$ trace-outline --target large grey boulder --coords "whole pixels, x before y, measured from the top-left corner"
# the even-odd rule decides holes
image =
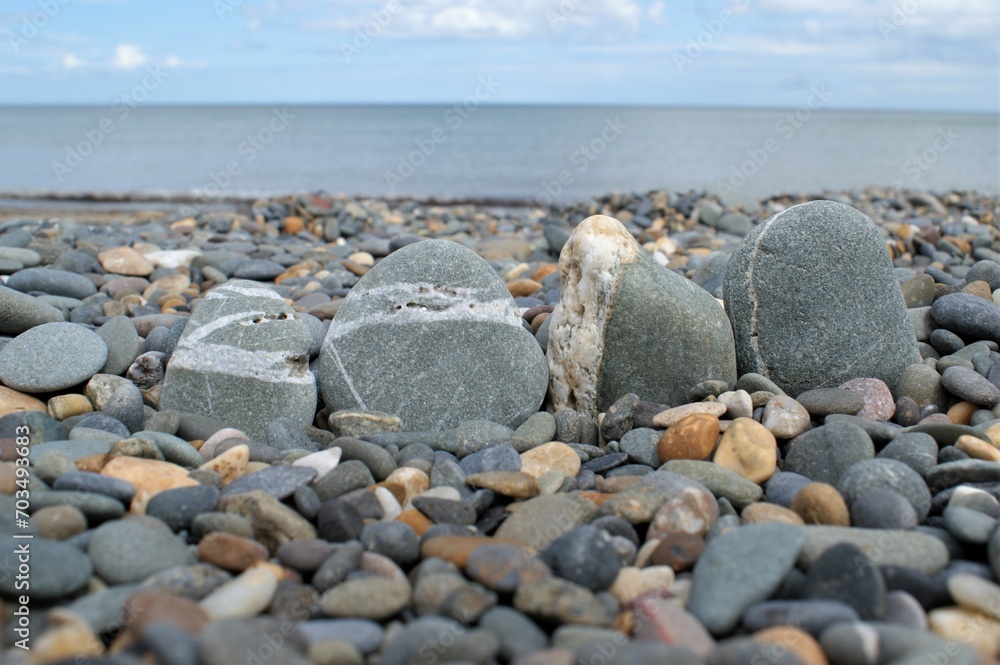
[[[571,408],[594,417],[605,410],[617,399],[631,392],[643,399],[672,406],[686,403],[689,389],[705,380],[721,380],[731,386],[737,378],[732,329],[723,309],[709,293],[683,277],[663,267],[648,256],[622,224],[613,218],[598,215],[588,218],[576,228],[560,254],[561,300],[552,314],[547,353],[551,377],[550,394],[553,409]]]
[[[161,399],[161,408],[213,417],[228,426],[238,428],[257,440],[265,440],[267,423],[283,416],[303,425],[310,424],[315,414],[317,397],[315,379],[308,366],[312,337],[307,327],[276,292],[252,281],[234,280],[216,287],[207,294],[192,316],[179,340],[167,367]]]
[[[325,404],[333,411],[348,409],[377,410],[400,417],[406,431],[447,430],[467,420],[486,419],[515,429],[540,408],[545,395],[548,377],[544,356],[530,332],[524,327],[517,306],[502,280],[484,259],[462,245],[446,240],[428,240],[406,245],[380,262],[355,285],[332,321],[320,354],[319,382]]]
[[[908,364],[920,362],[915,337],[882,235],[866,216],[850,206],[830,201],[814,201],[797,205],[775,215],[748,234],[729,262],[724,288],[724,300],[733,328],[740,374],[755,372],[766,376],[792,396],[810,389],[837,386],[853,378],[878,378],[893,387]]]

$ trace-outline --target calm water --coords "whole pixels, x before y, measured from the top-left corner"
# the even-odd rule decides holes
[[[1000,131],[994,115],[887,113],[832,111],[751,110],[543,107],[280,107],[114,107],[0,108],[0,192],[194,193],[199,195],[291,192],[321,189],[334,193],[461,198],[578,199],[613,190],[716,188],[722,183],[741,196],[890,185],[929,190],[964,189],[1000,193]]]

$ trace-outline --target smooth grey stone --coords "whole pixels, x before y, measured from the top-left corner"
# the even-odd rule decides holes
[[[104,413],[97,412],[83,415],[70,432],[71,438],[85,438],[83,434],[89,435],[100,432],[106,433],[113,436],[113,441],[129,438],[130,432],[126,426],[120,420]]]
[[[408,569],[420,559],[420,546],[419,539],[410,527],[398,522],[381,522],[367,525],[362,531],[360,539],[366,551],[379,553],[391,559],[404,569]]]
[[[146,508],[146,515],[160,519],[176,532],[190,529],[193,520],[200,514],[211,512],[215,510],[220,498],[220,491],[215,487],[208,485],[196,485],[198,486],[182,487],[163,491],[153,496],[149,501]]]
[[[123,503],[128,504],[135,495],[136,489],[132,484],[124,480],[105,476],[97,473],[80,471],[72,471],[72,472],[60,475],[52,486],[52,490],[85,492],[106,495]]]
[[[237,279],[263,281],[270,281],[279,276],[285,269],[285,267],[273,261],[262,259],[252,259],[243,262],[233,273],[232,278]]]
[[[661,431],[648,428],[638,428],[628,431],[621,439],[619,447],[622,452],[628,454],[629,460],[655,468],[660,465],[658,449],[658,442],[662,435]]]
[[[805,597],[810,599],[839,601],[850,605],[863,620],[878,620],[885,616],[886,586],[879,570],[858,546],[848,543],[840,543],[829,548],[817,559],[813,562],[808,571],[803,591]]]
[[[497,444],[468,455],[459,461],[459,465],[467,476],[490,471],[521,471],[521,458],[515,447],[505,444]]]
[[[934,284],[934,279],[929,275],[913,275],[908,279],[900,284],[905,303],[908,309],[928,307],[933,303],[935,293]]]
[[[821,599],[799,599],[795,600],[771,600],[752,605],[743,613],[742,624],[747,631],[756,632],[773,626],[788,625],[794,626],[817,637],[830,625],[838,622],[859,620],[858,614],[852,606],[839,600]]]
[[[931,306],[906,309],[913,329],[915,338],[918,343],[918,350],[920,343],[927,343],[935,327],[931,314]]]
[[[98,575],[111,584],[124,584],[140,582],[155,574],[175,566],[184,565],[192,558],[185,543],[174,535],[168,528],[154,525],[147,522],[114,521],[106,523],[95,530],[89,542],[88,553]]]
[[[145,416],[143,395],[137,386],[129,380],[119,386],[106,401],[102,410],[104,414],[116,419],[124,425],[131,434],[143,430],[143,421]]]
[[[864,408],[864,399],[859,393],[841,388],[817,388],[800,393],[795,399],[807,410],[813,419],[819,420],[828,415],[839,414],[855,415]]]
[[[356,489],[368,487],[375,484],[375,480],[367,467],[362,462],[354,460],[340,462],[337,467],[324,475],[313,484],[313,488],[322,501],[326,501],[340,496]]]
[[[362,440],[346,437],[342,437],[335,440],[334,445],[342,450],[341,463],[345,461],[354,460],[361,462],[366,466],[375,480],[381,482],[396,469],[396,464],[392,455],[379,446]]]
[[[758,485],[743,478],[734,472],[710,462],[687,460],[670,460],[658,469],[662,471],[670,471],[687,477],[700,483],[710,490],[717,497],[723,497],[729,500],[737,509],[741,509],[747,505],[760,500],[763,496],[763,489]]]
[[[199,563],[172,567],[155,574],[148,578],[142,585],[146,590],[159,590],[186,598],[195,601],[201,600],[217,588],[233,579],[233,575],[212,564]]]
[[[555,440],[557,429],[557,425],[553,415],[545,411],[541,411],[532,415],[520,426],[514,431],[514,436],[521,439],[527,439],[536,445],[540,445]]]
[[[846,471],[857,462],[874,458],[875,449],[871,439],[866,432],[853,423],[836,421],[805,432],[794,439],[786,454],[784,470],[800,474],[814,481],[830,484],[835,486]]]
[[[943,512],[943,522],[946,529],[961,542],[980,545],[988,543],[993,533],[997,530],[998,520],[991,516],[970,508],[952,505],[945,508]]]
[[[964,348],[965,344],[959,336],[943,328],[937,328],[930,333],[929,340],[930,344],[941,354],[946,357]],[[939,369],[941,366],[941,362],[939,362]]]
[[[6,284],[10,288],[24,293],[33,292],[41,292],[52,295],[83,299],[96,293],[97,289],[93,282],[81,275],[66,271],[47,268],[28,268],[11,275]]]
[[[75,440],[51,441],[30,446],[28,458],[34,464],[44,455],[51,452],[56,452],[64,455],[72,461],[92,455],[105,455],[111,450],[111,442],[103,440],[73,439]]]
[[[0,381],[11,388],[30,393],[50,392],[72,387],[87,380],[102,368],[107,358],[108,348],[98,335],[77,324],[63,322],[42,324],[19,335],[0,349]]]
[[[183,466],[197,468],[206,462],[198,450],[187,441],[179,437],[167,433],[156,431],[151,431],[147,429],[135,433],[135,437],[151,440],[163,456],[166,461]],[[144,424],[149,425],[149,420]]]
[[[65,320],[61,312],[54,307],[41,301],[34,297],[4,286],[0,285],[0,334],[9,335],[18,335],[30,329],[47,323],[60,322]]]
[[[894,387],[907,364],[919,361],[914,333],[881,233],[867,217],[852,207],[829,201],[813,201],[791,207],[754,228],[731,257],[724,289],[725,308],[733,324],[740,374],[760,371],[792,395],[814,388],[836,386],[857,377],[879,378]]]
[[[164,621],[154,621],[143,626],[140,635],[142,644],[157,658],[157,662],[163,665],[199,665],[200,661],[198,640],[194,636],[184,630]]]
[[[935,493],[962,483],[1000,482],[1000,464],[985,460],[965,459],[961,460],[939,464],[927,474],[927,484]]]
[[[776,590],[787,573],[794,565],[806,537],[802,529],[791,525],[773,523],[741,526],[711,540],[694,567],[691,590],[687,608],[714,636],[725,635],[734,629],[747,608],[768,598]],[[748,575],[747,562],[753,562],[753,573]]]
[[[202,665],[231,665],[244,662],[255,665],[255,658],[272,665],[310,665],[310,662],[301,651],[305,651],[305,645],[296,644],[301,638],[293,632],[286,636],[281,631],[282,624],[276,619],[266,618],[253,619],[243,618],[227,618],[208,623],[199,637],[199,658]],[[275,636],[282,637],[280,642]]]
[[[913,529],[918,525],[919,521],[916,510],[906,497],[893,490],[884,488],[875,488],[862,493],[850,504],[851,523],[853,527],[876,529]]]
[[[27,436],[32,447],[43,442],[64,440],[68,438],[69,430],[64,424],[54,419],[47,414],[39,411],[19,411],[0,417],[0,438],[13,438],[19,436],[24,436],[24,430],[17,428],[28,427],[28,432]]]
[[[885,621],[911,628],[923,628],[927,626],[927,614],[914,597],[904,591],[891,591],[885,595]]]
[[[21,595],[27,594],[33,602],[42,602],[53,601],[63,598],[84,588],[93,571],[91,561],[78,549],[68,544],[36,536],[29,540],[18,541],[11,540],[0,557],[0,564],[5,572],[0,578],[0,594],[9,599],[16,599]],[[27,544],[30,558],[30,589],[18,588],[18,578],[19,555],[17,551],[22,542]]]
[[[858,426],[866,432],[876,446],[887,443],[905,431],[903,428],[896,424],[887,422],[876,421],[865,418],[843,414],[832,414],[823,419],[825,424],[829,424],[835,422],[844,422],[851,423]]]
[[[989,408],[1000,402],[1000,389],[974,370],[962,367],[952,366],[943,371],[941,378],[944,388],[960,399]]]
[[[600,426],[601,437],[606,441],[619,441],[633,426],[633,421],[638,409],[640,400],[638,396],[633,393],[629,393],[615,401],[607,410]],[[724,389],[728,387],[724,382],[718,381]]]
[[[206,512],[195,516],[191,523],[191,535],[199,540],[211,533],[218,532],[224,532],[249,538],[253,537],[254,533],[252,523],[241,515],[224,512]]]
[[[943,640],[925,629],[918,629],[881,622],[843,623],[832,626],[821,635],[820,642],[831,663],[838,664],[873,663],[871,658],[877,658],[877,663],[890,663],[894,665],[928,665],[930,656],[936,657],[933,665],[976,665],[982,662],[976,650],[969,646]]]
[[[752,395],[754,392],[769,392],[778,395],[784,395],[785,391],[783,390],[769,378],[761,374],[754,372],[748,372],[741,375],[735,386],[736,390],[744,390]]]
[[[938,445],[934,438],[928,434],[919,432],[907,432],[896,437],[877,454],[876,458],[894,459],[904,463],[925,478],[930,470],[937,464],[938,450]]]
[[[358,282],[338,310],[328,332],[320,356],[319,383],[326,405],[333,410],[352,409],[379,410],[402,418],[404,431],[445,430],[465,420],[483,418],[516,428],[540,408],[549,378],[541,351],[531,334],[522,327],[520,314],[504,284],[489,264],[470,250],[450,241],[428,240],[406,246],[381,261]]]
[[[539,556],[543,562],[547,564],[554,574],[593,591],[604,591],[612,585],[620,570],[622,563],[615,550],[608,533],[591,525],[583,525],[571,530],[553,541]]]
[[[799,491],[813,480],[803,475],[787,470],[775,472],[765,484],[765,500],[770,503],[790,508]]]
[[[942,384],[941,376],[933,367],[920,363],[913,363],[904,369],[894,391],[897,397],[905,396],[911,398],[921,409],[932,404],[943,410],[948,405],[948,395]]]
[[[499,656],[511,662],[521,655],[525,655],[544,649],[548,646],[549,639],[546,633],[542,630],[529,618],[522,613],[509,607],[503,606],[496,606],[486,611],[482,616],[477,625],[493,634],[500,643]]]
[[[951,559],[944,542],[934,536],[917,531],[863,529],[859,528],[809,525],[802,528],[806,537],[798,562],[800,568],[807,570],[820,555],[835,544],[845,542],[857,545],[874,564],[907,566],[931,575],[935,574],[946,567]]]
[[[390,635],[381,654],[380,665],[408,665],[425,660],[443,663],[471,663],[482,665],[489,664],[500,649],[499,640],[490,632],[482,629],[468,628],[453,620],[435,616],[425,616],[412,621]]]
[[[1000,343],[1000,308],[992,302],[979,297],[963,293],[955,293],[939,297],[932,305],[932,315],[937,325],[965,337],[980,340],[989,340]]]
[[[931,496],[928,486],[916,472],[904,463],[891,459],[872,459],[858,462],[849,468],[840,478],[837,484],[837,488],[844,498],[845,502],[850,505],[863,494],[869,490],[882,488],[891,489],[902,495],[913,505],[921,522],[930,514]]]
[[[98,328],[96,332],[104,341],[108,349],[108,357],[100,373],[123,376],[139,354],[142,342],[130,319],[124,316],[117,316],[110,319]]]
[[[695,385],[714,378],[732,386],[737,377],[731,324],[711,294],[653,260],[617,220],[596,214],[577,226],[561,254],[562,280],[560,302],[552,314],[547,356],[551,376],[550,397],[552,408],[570,407],[594,419],[625,394],[635,393],[640,399],[671,406],[687,403],[687,392]],[[659,342],[651,344],[636,344],[637,339]]]
[[[130,584],[111,587],[98,592],[85,595],[69,604],[66,609],[83,618],[96,633],[110,632],[121,627],[122,623],[122,609],[126,600],[140,589],[139,585]]]
[[[126,511],[122,501],[102,494],[82,491],[53,491],[35,493],[32,497],[31,508],[33,512],[46,507],[61,505],[69,505],[78,508],[87,518],[91,525],[97,524],[121,517]]]
[[[244,475],[231,482],[223,488],[222,495],[226,496],[256,490],[261,490],[277,499],[282,500],[294,494],[299,487],[306,485],[314,479],[317,473],[315,469],[309,467],[293,466],[280,466],[276,465],[256,472]]]
[[[382,626],[373,621],[358,619],[315,619],[298,623],[296,627],[299,633],[311,644],[337,640],[344,640],[349,642],[363,654],[369,654],[375,652],[383,644],[384,632]]]
[[[905,432],[914,433],[923,433],[928,434],[933,437],[938,444],[942,446],[949,446],[954,444],[961,435],[970,435],[979,438],[981,433],[975,428],[968,426],[945,423],[925,423],[906,428]]]
[[[162,390],[161,408],[208,416],[240,430],[256,440],[264,439],[267,423],[280,416],[305,425],[312,422],[316,405],[315,379],[308,369],[308,350],[312,343],[309,331],[285,302],[271,290],[249,281],[230,281],[213,289],[203,299],[188,323],[168,364]]]

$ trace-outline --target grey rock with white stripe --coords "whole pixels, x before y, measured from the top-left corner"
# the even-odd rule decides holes
[[[447,430],[467,420],[486,419],[515,429],[540,408],[549,381],[545,359],[536,341],[522,325],[519,311],[503,282],[487,262],[467,248],[451,241],[429,240],[405,246],[377,264],[355,286],[339,308],[326,337],[320,356],[319,384],[325,403],[332,410],[354,409],[382,411],[402,418],[404,431]]]
[[[281,416],[303,425],[311,423],[316,409],[316,381],[308,366],[312,337],[306,325],[273,290],[251,281],[235,280],[216,287],[207,294],[190,319],[167,366],[161,402],[164,409],[209,416],[243,431],[255,440],[265,440],[267,423]]]

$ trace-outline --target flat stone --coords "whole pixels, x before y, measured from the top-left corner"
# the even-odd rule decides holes
[[[875,449],[871,439],[861,428],[851,423],[835,421],[804,433],[794,439],[786,454],[784,470],[802,475],[813,481],[836,485],[843,474],[857,462],[872,459],[875,455]]]
[[[514,498],[530,498],[538,495],[541,491],[538,479],[520,471],[492,471],[469,476],[466,481],[470,487],[492,490],[498,494]]]
[[[157,517],[177,532],[184,530],[190,530],[192,521],[200,514],[214,511],[220,498],[220,493],[218,489],[209,485],[197,485],[167,490],[157,494],[150,499],[146,507],[146,514],[152,517]]]
[[[933,467],[927,474],[927,485],[935,493],[963,483],[990,482],[1000,481],[1000,465],[994,462],[972,459],[965,459],[952,462],[941,463]]]
[[[864,398],[856,392],[840,388],[819,388],[806,391],[797,395],[796,399],[807,411],[812,417],[818,420],[830,414],[840,414],[857,415],[865,406]]]
[[[339,307],[323,345],[320,362],[320,385],[326,404],[333,409],[374,409],[400,417],[405,431],[446,430],[466,420],[482,418],[516,428],[537,411],[545,395],[548,375],[539,345],[524,327],[512,297],[495,271],[472,251],[450,241],[432,240],[409,244],[381,261],[362,278]],[[381,353],[369,352],[376,346]]]
[[[99,372],[106,374],[123,376],[140,353],[142,341],[130,319],[124,316],[117,316],[110,319],[98,328],[96,332],[106,344],[108,351],[106,362]]]
[[[61,312],[54,307],[34,297],[8,287],[0,285],[0,334],[7,335],[18,335],[30,329],[47,323],[60,322],[65,320]]]
[[[396,614],[409,605],[411,597],[411,589],[407,582],[388,578],[369,577],[353,580],[348,580],[326,592],[320,600],[320,609],[325,615],[340,618],[355,618],[377,620],[384,620]]]
[[[927,517],[931,506],[931,497],[928,486],[914,470],[901,462],[890,459],[876,459],[857,462],[842,475],[837,485],[837,490],[843,495],[846,502],[850,505],[863,494],[871,489],[891,489],[905,497],[913,506],[920,521]]]
[[[965,337],[980,340],[991,340],[1000,344],[1000,308],[992,302],[979,297],[963,293],[953,293],[936,299],[932,305],[931,314],[937,325]]]
[[[873,563],[880,566],[891,565],[905,566],[919,570],[932,576],[948,565],[950,559],[948,550],[940,539],[916,531],[866,529],[829,526],[802,526],[807,537],[799,559],[799,566],[807,570],[820,555],[835,544],[847,542],[858,546]]]
[[[223,496],[256,490],[260,490],[280,500],[289,497],[300,487],[306,485],[316,477],[315,469],[301,466],[272,466],[256,472],[244,475],[225,486],[222,492]]]
[[[814,201],[793,206],[769,218],[748,234],[729,261],[724,288],[726,310],[733,324],[740,373],[762,372],[788,393],[796,395],[813,388],[836,386],[855,378],[878,378],[893,387],[908,364],[919,362],[915,337],[882,235],[871,221],[856,209],[831,201]]]
[[[785,575],[793,567],[806,538],[802,528],[783,524],[761,524],[740,527],[711,540],[694,568],[691,591],[687,609],[705,625],[709,632],[716,636],[728,634],[737,626],[744,611],[752,605],[768,598],[777,589]],[[746,562],[753,562],[754,568],[752,576],[746,574]]]
[[[646,253],[619,221],[599,214],[585,220],[577,226],[560,254],[561,300],[550,317],[548,356],[551,379],[550,396],[554,408],[569,407],[592,417],[607,410],[621,396],[632,393],[643,399],[670,406],[685,404],[689,388],[708,380],[721,380],[728,386],[736,382],[736,369],[731,328],[723,311],[708,292],[659,265]],[[658,346],[636,345],[635,339],[663,340]]]
[[[989,408],[1000,402],[1000,389],[974,370],[958,366],[946,368],[941,376],[941,382],[944,388],[961,399]]]
[[[114,521],[105,524],[95,530],[89,541],[88,552],[97,574],[111,584],[124,584],[140,582],[157,573],[172,567],[188,563],[191,557],[185,543],[165,528],[146,523],[123,521]]]
[[[316,396],[315,379],[308,366],[312,337],[307,327],[274,291],[248,281],[230,281],[215,288],[206,295],[186,326],[168,363],[161,396],[161,408],[209,416],[243,431],[253,438],[264,439],[268,422],[279,416],[304,425],[311,423],[315,414]]]
[[[93,282],[81,275],[63,270],[58,270],[50,268],[28,268],[17,272],[8,279],[6,286],[23,293],[40,292],[51,295],[82,299],[95,294],[97,289]]]
[[[262,543],[273,553],[285,542],[302,538],[316,538],[316,528],[308,521],[296,512],[273,497],[259,490],[254,490],[249,492],[221,497],[218,510],[235,514],[246,518],[253,526],[255,539]]]
[[[702,462],[690,460],[673,460],[661,466],[661,470],[670,471],[690,478],[704,485],[717,497],[725,497],[739,510],[749,504],[760,500],[763,496],[763,489],[755,483],[742,477],[730,470],[719,466],[711,462]]]
[[[0,349],[0,380],[9,387],[22,392],[33,393],[57,391],[82,383],[99,371],[106,362],[108,351],[104,341],[96,334],[79,325],[71,323],[44,323],[19,335]]]
[[[598,509],[588,501],[565,494],[556,494],[532,498],[520,504],[517,510],[509,515],[496,531],[496,536],[519,542],[541,551],[557,538],[563,534],[582,524],[589,522]]]

